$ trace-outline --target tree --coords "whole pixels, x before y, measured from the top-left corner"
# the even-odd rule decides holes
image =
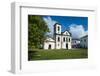
[[[43,19],[43,17],[42,16],[32,15],[28,15],[28,49],[38,48],[42,47],[40,46],[44,44],[43,43],[46,37],[46,33],[49,32],[49,29],[47,25]]]

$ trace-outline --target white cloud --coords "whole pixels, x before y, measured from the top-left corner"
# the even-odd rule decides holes
[[[84,25],[80,25],[72,24],[69,26],[69,31],[71,32],[72,36],[72,38],[79,38],[88,34],[88,31],[85,31],[84,27],[82,26]]]
[[[47,24],[50,30],[50,33],[47,33],[52,36],[53,36],[53,31],[54,33],[53,29],[54,31],[54,26],[53,25],[57,22],[51,19],[53,18],[49,17],[45,17],[43,18],[44,20]]]

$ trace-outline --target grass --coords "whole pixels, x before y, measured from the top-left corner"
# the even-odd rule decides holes
[[[50,50],[36,49],[35,49],[31,51],[28,51],[28,59],[29,61],[36,60],[48,60],[61,59],[74,59],[83,58],[87,58],[88,57],[88,53],[87,49],[73,49],[69,50],[65,49],[61,49],[57,50],[58,49]]]

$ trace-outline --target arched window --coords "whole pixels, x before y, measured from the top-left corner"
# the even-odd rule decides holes
[[[60,37],[58,37],[58,43],[60,41]]]
[[[63,42],[65,42],[65,37],[63,37]]]
[[[60,27],[58,25],[58,31],[60,31]]]
[[[69,37],[69,41],[70,43],[70,39]]]

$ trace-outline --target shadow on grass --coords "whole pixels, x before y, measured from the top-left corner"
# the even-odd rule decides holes
[[[38,55],[38,52],[34,50],[29,50],[28,53],[28,60],[30,60]]]

